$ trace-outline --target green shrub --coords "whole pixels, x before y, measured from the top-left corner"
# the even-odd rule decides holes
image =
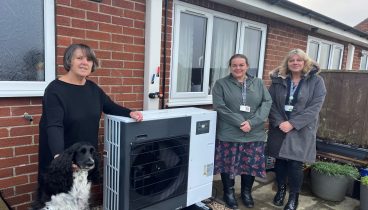
[[[368,176],[365,176],[361,177],[361,184],[366,185],[368,186]]]
[[[359,172],[357,168],[350,165],[334,163],[330,162],[317,162],[311,165],[312,170],[314,170],[320,173],[326,174],[330,176],[347,176],[356,179],[359,177]]]

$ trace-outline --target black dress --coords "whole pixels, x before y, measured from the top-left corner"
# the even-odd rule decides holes
[[[100,118],[102,113],[124,116],[129,116],[131,110],[120,106],[113,102],[104,92],[101,88],[97,86],[94,82],[87,80],[85,85],[75,85],[64,82],[60,80],[56,79],[47,86],[43,99],[43,106],[42,115],[39,126],[40,135],[39,136],[39,174],[43,174],[55,155],[61,153],[68,147],[77,142],[89,142],[97,148]]]

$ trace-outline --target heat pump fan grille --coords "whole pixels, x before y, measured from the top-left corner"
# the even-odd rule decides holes
[[[172,197],[182,194],[186,192],[187,184],[189,145],[189,136],[180,136],[180,137],[160,139],[141,143],[134,142],[131,144],[130,163],[130,205],[133,210],[142,208]]]

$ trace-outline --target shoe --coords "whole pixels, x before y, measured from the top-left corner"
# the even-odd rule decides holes
[[[242,176],[241,174],[241,198],[243,203],[245,207],[249,208],[253,208],[254,206],[254,201],[251,194],[252,187],[254,182],[255,178],[254,176],[248,175],[243,174]]]
[[[236,199],[235,197],[235,193],[234,186],[235,182],[234,179],[231,179],[229,174],[227,173],[221,173],[221,178],[223,185],[223,190],[224,192],[223,199],[227,207],[231,208],[232,209],[236,209],[238,208],[238,204]]]
[[[284,205],[284,201],[286,193],[286,185],[283,184],[278,186],[278,190],[273,200],[273,204],[277,206],[282,206]]]
[[[289,193],[289,198],[287,203],[285,207],[284,206],[284,210],[296,210],[298,206],[298,200],[299,194],[297,193]]]

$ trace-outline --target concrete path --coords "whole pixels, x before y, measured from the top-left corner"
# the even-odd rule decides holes
[[[332,202],[321,199],[314,196],[313,195],[310,190],[309,185],[305,183],[299,198],[299,203],[298,210],[359,210],[360,201],[346,196],[342,202]],[[254,184],[252,195],[255,202],[255,206],[252,210],[282,210],[284,207],[277,207],[272,204],[272,200],[276,192],[276,187],[273,182],[274,178],[274,172],[268,172],[267,179],[262,180],[257,178]],[[229,209],[224,207],[222,199],[223,196],[221,179],[219,175],[214,176],[213,191],[214,202],[209,201],[209,206],[213,208],[213,210],[227,210]],[[241,177],[237,176],[235,182],[235,188],[239,206],[239,210],[249,210],[242,203],[240,197],[240,178]],[[285,204],[287,201],[287,196],[285,199]]]

